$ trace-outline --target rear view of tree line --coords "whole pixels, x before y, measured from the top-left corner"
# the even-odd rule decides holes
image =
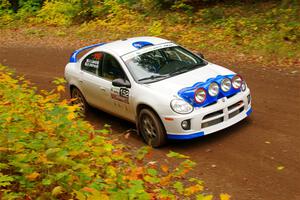
[[[184,45],[199,49],[207,49],[206,46],[213,47],[217,50],[240,47],[246,51],[250,50],[256,54],[263,54],[270,57],[296,58],[300,53],[300,17],[299,0],[269,0],[265,1],[259,0],[142,0],[138,1],[134,0],[2,0],[0,4],[0,27],[18,27],[25,24],[34,25],[47,25],[61,27],[69,27],[77,24],[77,33],[81,36],[87,37],[92,36],[109,40],[140,35],[151,35],[163,37],[179,42]],[[65,32],[60,35],[67,35]]]
[[[245,3],[249,4],[257,2],[265,2],[261,0],[206,0],[143,0],[139,1],[133,0],[114,0],[118,3],[128,3],[129,5],[140,4],[148,4],[150,3],[156,5],[157,7],[164,8],[164,9],[172,7],[174,5],[189,6],[193,7],[209,5],[213,5],[219,3],[231,4],[240,3]],[[11,5],[11,9],[15,12],[17,12],[19,8],[20,8],[24,6],[30,6],[38,8],[42,7],[42,6],[45,1],[46,0],[8,0]],[[92,6],[99,3],[99,2],[102,3],[107,0],[98,1],[94,0],[75,0],[72,2],[76,3],[80,3],[83,5],[88,6]],[[280,0],[282,5],[285,6],[296,5],[298,2],[298,0]],[[271,1],[273,0],[268,0]]]

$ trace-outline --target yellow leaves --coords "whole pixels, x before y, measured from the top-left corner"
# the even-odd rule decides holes
[[[79,109],[80,106],[78,105],[71,105],[73,106],[68,106],[67,109],[71,112],[73,112]]]
[[[63,188],[61,186],[57,186],[52,190],[51,194],[55,197],[63,193]]]
[[[40,175],[39,173],[35,172],[32,173],[26,176],[27,179],[31,181],[33,181],[37,179]]]
[[[76,199],[83,200],[108,200],[110,199],[108,195],[93,188],[88,187],[84,187],[82,190],[82,191],[87,192],[90,194],[87,196],[83,193],[80,191],[74,191],[75,195],[76,195]]]
[[[73,112],[72,112],[68,114],[67,117],[68,120],[73,120],[76,116],[77,115]]]
[[[110,177],[116,177],[117,175],[116,168],[112,166],[108,166],[106,170],[107,175]]]
[[[157,36],[161,35],[162,33],[163,28],[162,28],[163,26],[161,21],[154,21],[151,26],[150,26],[148,30],[150,35]]]
[[[56,89],[57,89],[58,92],[65,92],[65,87],[61,85],[58,85]]]
[[[220,193],[220,200],[230,200],[231,196],[230,195],[226,193],[222,193],[221,195]]]
[[[193,194],[197,193],[201,191],[203,191],[204,187],[201,185],[198,184],[191,186],[185,189],[184,194],[187,196],[191,196]]]
[[[75,118],[76,118],[77,114],[74,112],[79,109],[79,106],[77,105],[73,105],[71,106],[67,106],[67,108],[69,112],[67,115],[67,119],[72,120]]]
[[[48,160],[46,155],[44,154],[43,154],[39,156],[36,162],[42,164],[52,164],[53,162]]]
[[[277,170],[280,171],[281,171],[286,167],[282,166],[277,166]]]
[[[199,194],[201,195],[197,195],[196,199],[199,200],[213,200],[213,195],[205,195]]]

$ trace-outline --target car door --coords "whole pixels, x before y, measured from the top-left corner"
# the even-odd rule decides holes
[[[102,68],[102,72],[101,76],[105,79],[110,82],[110,94],[112,101],[113,113],[123,118],[131,120],[134,119],[134,115],[132,111],[132,98],[130,90],[132,90],[130,88],[122,87],[117,87],[112,85],[112,81],[119,78],[123,79],[128,80],[128,79],[122,67],[116,58],[112,55],[108,53],[105,53]]]
[[[112,103],[110,93],[111,86],[111,82],[101,77],[102,70],[101,70],[104,57],[104,52],[95,52],[86,56],[81,63],[80,79],[79,81],[81,85],[81,91],[85,97],[88,103],[96,107],[107,111],[111,111],[112,107]]]

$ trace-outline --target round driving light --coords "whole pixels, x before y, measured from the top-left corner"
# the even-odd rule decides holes
[[[190,120],[185,120],[183,121],[182,121],[181,125],[184,130],[189,130],[190,128]]]
[[[219,93],[219,87],[217,83],[213,82],[209,85],[208,91],[209,95],[213,97],[217,96]]]
[[[241,87],[243,80],[241,76],[239,75],[237,75],[233,77],[232,80],[232,85],[235,89],[239,89]]]
[[[241,86],[241,90],[244,92],[245,91],[247,87],[245,82],[243,81]]]
[[[228,78],[224,78],[221,82],[221,87],[222,91],[226,92],[230,90],[231,88],[231,80]]]
[[[204,88],[199,88],[201,89],[196,90],[194,98],[197,103],[203,103],[206,99],[206,90],[205,92]]]

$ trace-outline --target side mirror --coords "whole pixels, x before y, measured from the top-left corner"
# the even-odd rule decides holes
[[[131,88],[131,85],[129,81],[124,79],[119,78],[117,79],[116,79],[112,81],[112,85],[118,87],[122,87]]]
[[[204,55],[201,53],[197,51],[193,51],[193,53],[194,53],[200,57],[200,58],[204,59]]]
[[[196,54],[201,58],[204,59],[204,55],[201,53]]]

